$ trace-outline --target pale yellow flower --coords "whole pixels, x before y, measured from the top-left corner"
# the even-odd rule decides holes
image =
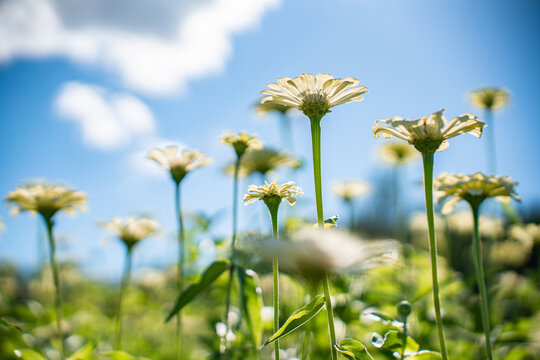
[[[250,185],[248,188],[248,193],[244,195],[244,200],[245,205],[251,204],[257,200],[265,200],[268,198],[279,198],[281,202],[284,198],[290,205],[294,205],[296,201],[295,196],[299,197],[303,195],[301,188],[297,186],[294,186],[294,182],[289,182],[279,185],[278,186],[277,180],[269,184],[267,181],[263,186]]]
[[[449,201],[445,202],[440,212],[446,214],[452,211],[456,204],[462,200],[468,201],[471,205],[479,205],[484,199],[492,197],[497,198],[498,200],[507,202],[512,198],[520,202],[520,196],[515,192],[514,187],[518,184],[507,176],[486,175],[480,172],[471,175],[443,173],[434,179],[435,198],[437,202],[444,202],[447,198],[452,197]]]
[[[287,105],[283,105],[278,103],[271,102],[268,102],[264,103],[259,103],[255,105],[256,114],[260,116],[265,115],[271,112],[275,112],[281,114],[285,114],[292,110],[296,109],[296,107]]]
[[[418,157],[418,152],[411,145],[398,141],[392,141],[380,147],[379,154],[382,160],[393,165],[401,165],[413,160]]]
[[[355,198],[363,197],[371,193],[372,187],[366,182],[362,180],[345,180],[343,181],[336,181],[331,185],[331,189],[334,193],[345,201],[351,201]]]
[[[473,218],[471,215],[470,211],[458,211],[450,214],[445,218],[448,229],[461,235],[471,235],[474,227]],[[483,215],[479,217],[479,232],[481,236],[489,238],[498,238],[504,233],[503,220],[499,218],[492,217]]]
[[[199,167],[209,165],[212,161],[212,159],[199,151],[180,150],[177,146],[169,146],[164,149],[160,149],[156,148],[149,151],[147,157],[155,161],[164,168],[169,171],[173,179],[177,184],[191,171]]]
[[[129,216],[124,218],[116,217],[108,222],[101,222],[99,225],[112,232],[127,245],[128,249],[132,247],[141,240],[154,234],[160,229],[159,224],[153,219],[146,217],[141,217]]]
[[[509,231],[509,235],[511,238],[523,243],[540,244],[540,225],[533,223],[526,224],[515,224],[510,227]]]
[[[485,123],[477,119],[477,117],[469,113],[463,114],[448,121],[443,115],[444,109],[423,118],[411,120],[396,116],[389,119],[379,119],[373,127],[374,137],[390,138],[394,136],[407,141],[416,148],[419,152],[426,152],[441,151],[448,148],[449,144],[447,140],[464,133],[469,133],[480,138]],[[387,125],[380,125],[379,121],[386,123]]]
[[[339,230],[327,231],[322,232],[314,229],[306,228],[292,234],[289,241],[275,242],[270,242],[263,244],[263,250],[267,256],[274,256],[277,251],[282,269],[290,271],[298,271],[306,278],[316,280],[323,278],[327,274],[356,273],[393,262],[397,259],[397,251],[395,242],[388,240],[373,240],[367,241]]]
[[[293,79],[286,77],[278,79],[278,83],[271,83],[266,86],[272,90],[265,90],[261,93],[268,95],[261,100],[261,104],[270,103],[291,106],[300,110],[311,119],[320,119],[333,107],[347,102],[363,100],[362,94],[367,93],[367,89],[364,85],[356,87],[360,81],[350,77],[343,79],[334,79],[333,75],[325,74],[319,74],[315,76],[308,74],[303,74]]]
[[[248,149],[261,149],[263,145],[256,135],[250,135],[245,131],[237,134],[227,131],[221,136],[220,141],[223,144],[232,146],[238,156],[242,156]]]
[[[63,210],[70,214],[74,214],[76,210],[85,211],[86,209],[87,196],[82,192],[73,190],[61,185],[43,182],[38,183],[30,183],[22,186],[12,191],[6,196],[7,205],[13,205],[14,207],[10,214],[14,215],[26,211],[33,213],[38,213],[50,220],[58,211]]]
[[[242,156],[240,164],[239,175],[245,177],[255,173],[259,173],[265,177],[271,172],[282,166],[297,169],[302,165],[301,161],[291,155],[285,151],[279,151],[269,148],[263,148],[256,150],[251,150],[247,152]],[[229,174],[233,174],[235,164],[233,163],[225,167],[225,172]]]
[[[490,110],[496,110],[501,108],[509,102],[509,92],[503,88],[493,87],[486,87],[474,91],[470,93],[470,99],[473,105],[479,108]]]

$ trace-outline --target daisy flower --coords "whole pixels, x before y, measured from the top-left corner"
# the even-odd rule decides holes
[[[171,176],[177,184],[191,171],[199,167],[209,165],[213,160],[200,151],[181,150],[176,146],[169,146],[164,149],[154,148],[148,153],[147,158],[152,159],[164,168],[170,171]]]
[[[481,121],[475,116],[469,113],[463,114],[448,121],[443,115],[444,109],[422,118],[410,120],[395,116],[390,119],[379,119],[373,127],[374,137],[390,138],[394,136],[407,141],[416,148],[419,152],[432,152],[445,150],[449,145],[447,140],[464,133],[468,133],[480,138],[485,123]],[[378,124],[382,122],[386,124]]]
[[[261,100],[262,104],[270,103],[294,107],[297,108],[310,118],[322,118],[332,107],[352,101],[359,101],[363,100],[362,94],[367,93],[367,88],[364,86],[358,86],[359,80],[349,77],[342,79],[336,79],[331,75],[322,73],[317,75],[303,74],[293,79],[286,77],[278,79],[278,83],[271,83],[266,86],[272,90],[263,90],[262,94],[268,95]]]

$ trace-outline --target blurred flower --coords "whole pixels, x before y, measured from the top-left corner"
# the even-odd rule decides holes
[[[540,244],[540,224],[528,223],[530,224],[515,224],[510,227],[509,232],[509,236],[514,239],[523,243],[529,243]]]
[[[333,75],[325,74],[319,74],[315,76],[308,74],[303,74],[293,79],[287,77],[278,79],[278,83],[271,83],[267,85],[272,90],[265,90],[261,93],[268,95],[261,100],[261,104],[270,103],[291,106],[297,108],[310,118],[314,117],[320,119],[334,106],[353,101],[359,101],[363,100],[361,95],[367,92],[367,88],[363,86],[356,87],[360,81],[349,77],[344,79],[334,79]]]
[[[428,224],[425,212],[419,211],[421,212],[416,212],[411,215],[408,220],[408,226],[410,230],[411,234],[411,242],[418,247],[423,249],[427,249],[426,239],[428,236]],[[436,237],[439,243],[439,249],[443,251],[446,243],[445,228],[446,225],[443,218],[439,214],[434,214],[435,231]]]
[[[86,209],[85,205],[87,198],[83,192],[73,190],[61,185],[43,182],[41,183],[30,183],[22,186],[12,191],[5,197],[8,204],[15,207],[10,213],[14,215],[26,211],[33,213],[38,213],[47,219],[51,219],[58,211],[63,210],[72,215],[76,210],[85,211]]]
[[[494,243],[490,250],[491,261],[499,266],[518,267],[522,266],[529,258],[533,245],[532,243],[525,243],[513,240],[505,240],[505,241]]]
[[[406,163],[417,158],[419,153],[411,146],[402,142],[396,141],[392,141],[380,147],[379,154],[382,160],[393,165],[401,165]]]
[[[259,103],[255,105],[255,108],[257,115],[261,115],[259,116],[265,115],[271,112],[275,112],[283,115],[290,111],[295,109],[296,107],[273,102],[266,102],[264,103]]]
[[[244,200],[245,205],[251,204],[257,200],[262,200],[266,202],[270,199],[279,199],[279,202],[284,199],[291,205],[295,204],[296,200],[295,196],[301,197],[303,194],[300,187],[294,186],[294,182],[289,182],[279,185],[278,185],[277,180],[269,184],[265,180],[265,184],[262,186],[250,185],[248,188],[248,193],[244,195]]]
[[[472,205],[479,205],[484,199],[492,197],[498,198],[501,201],[508,201],[512,198],[520,202],[520,196],[515,192],[514,187],[518,184],[509,177],[505,176],[486,175],[478,171],[477,173],[470,175],[444,173],[435,178],[434,185],[436,201],[441,203],[450,197],[455,197],[443,204],[441,213],[446,214],[452,211],[452,210],[459,201],[464,200],[468,202]]]
[[[419,119],[410,120],[395,116],[390,119],[379,119],[373,127],[374,136],[377,137],[389,138],[395,136],[407,141],[416,148],[419,152],[429,152],[445,150],[449,145],[447,140],[464,133],[469,133],[480,138],[485,123],[479,120],[474,115],[466,113],[447,121],[443,115],[444,109],[427,116]],[[380,125],[379,121],[386,123],[387,125]]]
[[[473,230],[473,217],[471,216],[470,211],[460,211],[449,214],[445,219],[447,226],[450,230],[463,235],[471,235]],[[501,236],[504,231],[502,219],[486,216],[480,216],[479,225],[479,231],[481,236],[485,237],[496,238]]]
[[[331,189],[334,193],[345,201],[351,201],[355,198],[366,196],[370,193],[372,189],[370,185],[366,182],[362,180],[345,180],[341,181],[336,181],[331,185]]]
[[[211,163],[212,159],[199,151],[180,150],[177,146],[169,146],[164,149],[160,149],[156,148],[149,151],[147,157],[155,161],[164,168],[170,171],[170,173],[174,181],[178,184],[185,177],[187,173],[199,167],[207,165]]]
[[[323,278],[326,273],[332,274],[357,273],[395,261],[397,254],[395,242],[389,240],[373,241],[367,241],[338,230],[330,231],[321,231],[305,228],[291,235],[289,241],[274,242],[269,240],[258,247],[262,254],[270,259],[277,254],[282,268],[289,271],[298,271],[307,279],[317,281]]]
[[[496,110],[501,108],[509,102],[509,92],[503,88],[493,87],[486,87],[470,92],[470,99],[473,105],[479,108],[490,110]]]
[[[160,227],[156,220],[146,217],[141,217],[129,216],[124,218],[115,217],[111,221],[98,223],[99,225],[114,233],[125,243],[128,248],[131,248],[141,240],[156,233]]]
[[[284,166],[295,169],[299,168],[302,162],[285,151],[279,151],[269,148],[263,148],[261,149],[247,151],[241,159],[239,173],[240,176],[245,177],[254,173],[258,173],[266,177],[268,173],[274,171],[279,167]],[[233,174],[235,164],[233,163],[224,168],[227,174]]]
[[[220,137],[220,142],[226,145],[229,145],[233,147],[238,157],[242,156],[248,149],[261,149],[263,144],[258,138],[257,135],[249,135],[246,131],[236,134],[234,134],[228,131]]]

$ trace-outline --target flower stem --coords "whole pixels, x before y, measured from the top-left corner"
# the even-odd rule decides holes
[[[313,163],[316,201],[318,230],[324,231],[324,223],[322,197],[321,168],[321,153],[320,149],[321,137],[321,118],[314,118],[310,118],[311,126]],[[338,356],[337,351],[334,346],[336,343],[335,327],[329,285],[329,279],[328,274],[325,274],[323,281],[323,288],[325,300],[325,305],[327,312],[327,317],[331,343],[330,351],[331,351],[332,360],[337,360]]]
[[[124,267],[121,284],[121,287],[118,300],[117,311],[115,322],[115,349],[121,350],[122,344],[122,324],[121,320],[122,314],[122,306],[123,298],[126,292],[129,285],[130,279],[132,259],[132,247],[127,247]]]
[[[180,294],[183,289],[184,268],[185,250],[185,239],[183,221],[181,206],[181,193],[180,182],[177,182],[175,189],[175,204],[176,216],[178,224],[178,260],[177,283],[177,293]],[[176,316],[176,336],[175,340],[176,346],[176,359],[179,359],[182,352],[181,328],[182,326],[181,311],[179,311]]]
[[[236,247],[237,227],[237,221],[238,205],[237,201],[238,195],[238,185],[240,164],[242,155],[238,155],[237,158],[234,169],[233,188],[232,207],[233,211],[232,218],[232,231],[231,250],[230,261],[229,276],[227,285],[225,307],[225,312],[223,320],[226,326],[225,336],[221,340],[220,350],[221,358],[224,357],[226,349],[226,337],[229,331],[229,317],[228,315],[230,310],[231,294],[233,278],[235,266]]]
[[[50,264],[52,272],[55,289],[55,303],[56,311],[57,329],[61,344],[61,352],[62,358],[65,358],[65,349],[64,338],[63,333],[61,328],[62,318],[62,308],[61,287],[58,268],[56,260],[56,251],[55,242],[53,234],[53,229],[54,223],[50,217],[44,217],[43,218],[45,222],[47,228],[48,238],[50,249]]]
[[[433,201],[433,174],[434,152],[422,152],[424,172],[424,180],[426,207],[429,235],[429,246],[431,262],[434,306],[441,353],[443,360],[448,360],[448,357],[441,313],[439,294],[437,258],[437,248],[435,235]]]
[[[349,208],[350,223],[349,224],[349,232],[352,234],[354,232],[355,226],[355,215],[354,202],[351,198],[351,200],[347,200],[346,202]]]
[[[407,324],[407,317],[404,317],[403,320],[403,340],[401,352],[401,356],[400,358],[401,360],[405,359],[405,352],[407,344],[408,333]]]
[[[278,257],[276,256],[273,260],[273,296],[274,318],[273,329],[275,334],[279,329],[279,272]],[[272,227],[274,239],[277,243],[279,241],[278,220],[278,213],[279,203],[273,207],[267,203],[270,212],[272,223]],[[275,340],[274,345],[275,359],[279,360],[279,340]]]
[[[487,155],[486,153],[487,161],[487,171],[491,174],[496,174],[496,154],[495,137],[495,133],[493,117],[493,111],[490,109],[486,109],[485,114],[485,119],[488,126],[486,143],[487,147]]]
[[[473,240],[476,271],[477,281],[480,292],[481,302],[481,314],[485,339],[486,352],[489,360],[493,360],[490,337],[490,331],[488,301],[484,272],[483,257],[479,232],[479,210],[480,204],[471,204],[474,224]]]

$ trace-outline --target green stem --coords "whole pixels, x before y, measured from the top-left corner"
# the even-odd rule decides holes
[[[493,113],[491,109],[486,109],[485,114],[485,120],[488,127],[486,130],[487,134],[486,144],[487,146],[487,155],[486,153],[487,161],[487,169],[488,173],[492,174],[496,174],[496,154],[495,137],[495,133],[493,117]]]
[[[221,358],[224,358],[226,347],[226,337],[229,331],[229,317],[228,315],[230,310],[231,296],[232,285],[235,266],[236,247],[237,229],[237,220],[238,206],[237,202],[238,194],[239,170],[242,155],[238,155],[234,170],[233,187],[232,207],[233,211],[232,218],[232,231],[231,250],[230,261],[231,265],[229,270],[229,274],[226,293],[225,312],[223,320],[226,326],[225,336],[221,340],[220,350]]]
[[[355,224],[355,216],[354,201],[352,200],[347,200],[346,202],[349,208],[350,223],[349,224],[349,230],[351,234],[354,232]]]
[[[324,231],[324,223],[322,197],[321,166],[321,153],[320,149],[321,137],[321,118],[314,118],[310,119],[311,125],[313,164],[316,201],[318,230]],[[325,305],[327,312],[327,317],[329,329],[331,345],[330,349],[332,358],[332,360],[337,360],[338,356],[337,351],[334,346],[337,343],[336,338],[334,320],[330,292],[328,274],[325,274],[323,281],[323,288],[325,299]]]
[[[52,272],[55,289],[55,303],[56,311],[57,329],[61,344],[61,352],[62,358],[65,358],[66,353],[63,333],[61,328],[62,318],[62,306],[61,287],[58,268],[56,260],[56,251],[55,242],[53,234],[53,229],[54,223],[50,217],[43,216],[47,229],[49,245],[50,249],[50,264]]]
[[[183,290],[184,267],[185,251],[185,238],[181,205],[181,193],[180,182],[177,182],[175,189],[175,206],[178,230],[178,260],[177,283],[177,293],[180,294]],[[176,336],[175,340],[176,346],[176,359],[179,359],[182,352],[182,343],[181,332],[182,324],[181,311],[179,311],[176,316]]]
[[[117,312],[115,322],[115,349],[121,350],[122,346],[122,323],[121,319],[122,315],[122,306],[123,298],[129,286],[131,270],[132,258],[132,247],[127,247],[124,267],[121,284],[121,287],[118,300]]]
[[[474,224],[473,240],[476,271],[477,281],[480,292],[481,300],[481,313],[483,328],[485,336],[485,342],[486,352],[489,360],[493,360],[490,337],[490,331],[488,301],[484,272],[483,257],[479,232],[479,210],[480,204],[471,204]]]
[[[434,152],[422,153],[423,160],[426,209],[429,233],[429,245],[431,264],[433,291],[434,306],[441,353],[443,360],[448,360],[447,350],[441,313],[439,294],[437,258],[437,248],[435,235],[433,201],[433,174]]]
[[[274,318],[273,329],[275,334],[279,329],[279,271],[278,258],[276,255],[273,260],[273,296]],[[272,222],[272,227],[274,239],[276,243],[279,241],[278,220],[278,214],[279,202],[274,206],[269,205],[268,208],[269,208]],[[279,340],[275,340],[274,345],[275,359],[279,360]]]
[[[310,348],[309,347],[311,339],[312,331],[312,322],[308,322],[304,327],[304,338],[302,346],[301,356],[301,360],[307,360],[310,352]],[[316,293],[316,289],[314,285],[310,284],[308,284],[309,301],[310,301],[315,297]]]
[[[403,342],[401,352],[401,360],[405,359],[405,352],[407,344],[408,333],[407,326],[407,317],[404,317],[403,322]]]

